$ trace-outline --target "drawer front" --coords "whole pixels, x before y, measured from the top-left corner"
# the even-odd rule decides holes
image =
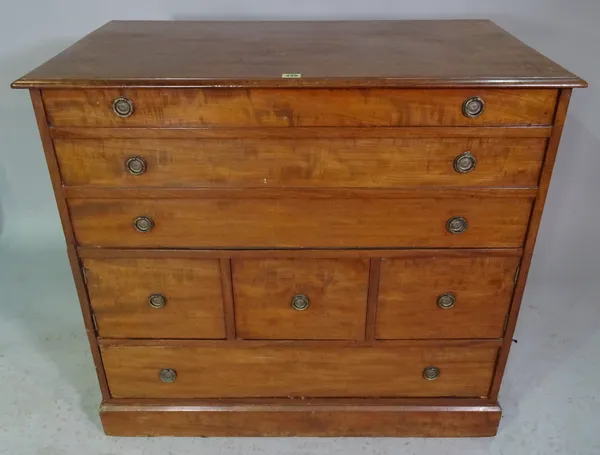
[[[355,259],[233,259],[232,267],[237,337],[249,339],[349,339],[364,340],[369,267],[369,260]]]
[[[383,259],[381,265],[380,282],[376,322],[376,337],[380,339],[486,338],[502,338],[503,327],[513,291],[515,274],[520,258],[516,256],[504,257],[453,257],[441,255],[433,257],[401,258]]]
[[[380,138],[336,139],[277,139],[56,139],[54,143],[64,183],[68,185],[143,187],[381,187],[407,186],[536,186],[546,145],[546,138],[466,138],[402,139]]]
[[[99,336],[113,338],[203,338],[220,339],[225,337],[223,306],[219,264],[218,260],[201,260],[168,258],[160,259],[88,259],[84,259],[84,266],[87,270],[88,290],[91,303],[99,327]]]
[[[202,127],[206,126],[241,127],[384,126],[439,126],[548,125],[552,123],[558,91],[550,89],[429,89],[413,90],[379,89],[239,89],[214,88],[210,89],[166,89],[70,90],[56,89],[43,91],[43,98],[49,122],[55,126],[122,127]],[[463,104],[472,97],[479,97],[484,104],[483,114],[473,118],[463,113]],[[126,97],[132,106],[120,105],[122,115],[130,115],[126,117],[118,116],[113,109],[114,102],[120,97]]]
[[[111,395],[116,398],[187,398],[274,397],[484,397],[488,394],[497,353],[496,347],[447,347],[343,346],[327,344],[316,346],[271,345],[262,343],[232,344],[227,342],[199,347],[170,347],[166,346],[134,347],[105,346],[101,350]],[[424,378],[424,369],[435,367],[440,371],[436,379],[428,380]],[[430,374],[435,374],[435,370],[429,370]]]
[[[80,245],[94,247],[212,247],[418,247],[518,247],[522,245],[531,208],[532,199],[524,197],[504,198],[495,197],[427,198],[396,199],[392,198],[324,198],[305,199],[288,197],[255,199],[73,199],[69,201],[69,208],[77,240]],[[466,222],[466,230],[461,233],[449,233],[448,222],[456,217],[463,217]],[[138,232],[133,225],[144,217],[142,228],[151,227],[150,231]]]

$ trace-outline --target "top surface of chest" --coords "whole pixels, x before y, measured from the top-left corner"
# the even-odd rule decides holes
[[[115,87],[134,86],[237,87],[414,87],[525,86],[570,87],[584,86],[585,82],[529,47],[490,21],[482,20],[445,20],[439,21],[236,22],[162,21],[112,21],[87,36],[63,52],[14,83],[13,87]]]

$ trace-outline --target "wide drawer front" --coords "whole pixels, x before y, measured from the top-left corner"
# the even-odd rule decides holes
[[[238,337],[249,339],[351,339],[360,340],[364,339],[369,269],[369,261],[365,259],[232,259],[232,275],[234,295],[236,332]]]
[[[99,336],[113,338],[199,338],[214,339],[225,338],[221,276],[219,261],[215,259],[202,260],[171,258],[154,259],[144,258],[123,258],[97,259],[85,258],[83,263],[86,273],[90,301],[97,323]]]
[[[536,186],[546,145],[546,138],[465,138],[403,139],[381,138],[331,139],[130,139],[56,139],[54,143],[64,184],[72,186],[84,185],[101,186],[149,187],[382,187],[408,186]]]
[[[73,90],[55,89],[43,91],[43,99],[50,125],[57,126],[121,127],[200,127],[204,126],[243,127],[379,126],[411,126],[548,125],[552,123],[558,90],[546,89],[433,89],[411,90],[385,89],[236,89],[214,88],[210,89],[171,89]]]
[[[375,335],[378,339],[477,338],[501,338],[513,291],[515,276],[520,258],[509,251],[507,256],[476,254],[454,258],[450,252],[435,255],[407,258],[383,258],[381,264]]]
[[[250,199],[70,199],[68,203],[77,241],[81,246],[98,247],[146,247],[150,248],[171,247],[350,247],[518,247],[522,245],[533,199],[526,197],[463,197],[452,198],[336,198],[294,198],[290,197]]]
[[[196,346],[103,346],[102,355],[111,395],[116,398],[300,397],[487,397],[498,349],[488,346],[463,347],[431,346],[398,347],[393,345],[359,346],[321,344],[317,346],[281,344],[215,342]]]

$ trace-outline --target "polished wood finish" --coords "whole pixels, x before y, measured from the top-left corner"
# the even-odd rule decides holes
[[[62,186],[60,173],[48,125],[41,93],[38,89],[31,89],[30,95],[46,161],[66,243],[66,249],[82,314],[84,324],[103,400],[109,399],[110,395],[97,339],[97,335],[88,297],[84,278],[74,242],[74,236],[66,200],[62,196],[61,190]]]
[[[67,250],[103,397],[101,416],[107,435],[288,436],[485,436],[494,435],[501,415],[497,401],[572,88],[588,85],[488,21],[386,21],[378,22],[181,22],[111,22],[12,85],[29,88],[67,243]],[[475,168],[464,174],[454,169],[454,159],[467,151],[476,159]],[[464,101],[479,96],[486,105],[475,119],[463,112]],[[130,97],[134,112],[121,118],[112,107],[116,97]],[[467,232],[450,235],[446,221],[459,215],[468,222]],[[145,160],[145,173],[133,176],[124,165],[131,156]],[[144,234],[133,227],[135,217],[151,217],[152,229]],[[164,293],[167,305],[148,306],[149,293]],[[436,301],[444,292],[455,305],[443,310]],[[164,372],[170,367],[178,372],[173,383]]]
[[[202,259],[122,259],[84,259],[83,264],[86,271],[89,296],[98,327],[99,336],[115,338],[200,338],[217,339],[226,337],[223,314],[223,300],[219,264],[218,260]],[[166,304],[161,308],[155,308],[149,305],[149,297],[154,294],[161,294],[166,300]]]
[[[436,126],[432,127],[389,127],[385,128],[353,127],[338,128],[324,127],[307,127],[285,128],[274,127],[218,128],[122,128],[66,127],[49,127],[51,137],[57,139],[96,139],[100,138],[113,139],[135,138],[140,139],[238,139],[242,138],[253,139],[291,138],[296,139],[332,138],[330,139],[350,138],[457,138],[549,138],[552,130],[551,126],[463,127],[451,127]]]
[[[538,194],[532,213],[523,254],[519,276],[516,285],[502,348],[500,351],[493,383],[490,392],[493,397],[497,398],[502,378],[510,349],[513,343],[513,337],[529,271],[539,228],[554,166],[571,97],[572,90],[566,89],[561,91],[552,134],[550,139],[542,172]]]
[[[475,198],[449,199],[404,199],[401,203],[393,199],[293,199],[279,198],[266,202],[255,199],[195,199],[123,200],[101,199],[72,199],[68,203],[78,244],[83,246],[106,247],[210,247],[217,248],[264,247],[444,247],[521,247],[524,238],[532,202],[529,198],[495,198],[486,200]],[[446,221],[453,216],[464,216],[469,224],[468,230],[460,235],[446,232]],[[140,233],[133,228],[133,220],[139,216],[149,216],[154,222],[154,228],[150,232]]]
[[[81,247],[77,250],[80,258],[218,258],[228,262],[226,258],[264,258],[269,259],[282,258],[286,259],[291,257],[300,258],[328,258],[332,259],[351,258],[362,258],[377,259],[382,257],[391,258],[424,258],[442,255],[448,258],[493,257],[521,257],[522,249],[517,248],[487,249],[384,249],[292,249],[156,249],[104,249]]]
[[[404,404],[403,399],[388,404],[383,400],[373,400],[364,399],[357,402],[351,399],[337,400],[330,399],[325,403],[314,400],[287,400],[265,399],[255,404],[225,404],[221,401],[194,406],[158,405],[123,405],[103,404],[100,409],[100,416],[105,433],[112,436],[242,436],[246,437],[257,436],[283,437],[288,436],[333,437],[343,436],[448,437],[486,437],[495,436],[501,416],[500,406],[493,404],[482,404],[472,400],[466,405],[450,403],[422,404]]]
[[[102,352],[112,397],[145,398],[285,397],[379,397],[438,396],[487,397],[497,353],[496,347],[456,348],[437,346],[434,350],[423,347],[397,347],[392,344],[381,345],[377,347],[323,344],[317,347],[295,345],[246,345],[228,346],[215,342],[213,346],[191,347],[143,346],[139,347],[103,346]],[[164,367],[177,370],[177,379],[171,383],[160,382],[159,373]],[[423,378],[423,370],[432,365],[439,368],[441,374],[434,381]]]
[[[442,89],[420,90],[364,89],[331,90],[327,89],[244,89],[195,89],[151,90],[147,89],[95,90],[50,90],[42,92],[50,125],[57,126],[105,127],[317,127],[341,126],[346,127],[449,126],[549,125],[552,121],[558,90],[542,89],[502,90],[498,89],[456,90]],[[480,96],[486,103],[484,114],[476,118],[468,118],[460,111],[464,101],[473,96]],[[120,96],[126,96],[135,106],[132,116],[124,118],[113,113],[113,101]]]
[[[495,139],[468,138],[404,139],[371,138],[345,139],[278,139],[265,139],[55,139],[54,143],[64,184],[70,186],[84,185],[134,187],[382,187],[409,186],[537,186],[547,140],[541,138]],[[466,152],[471,152],[476,160],[475,170],[462,174],[454,170],[454,159]],[[131,174],[124,165],[130,157],[140,157],[146,164],[146,171],[140,175]]]
[[[437,256],[405,259],[395,258],[382,260],[375,337],[380,339],[469,338],[501,338],[513,291],[515,274],[520,258],[512,256],[502,257],[470,257],[456,258],[446,257],[443,253]],[[451,293],[457,298],[453,308],[440,308],[437,304],[438,297],[445,293]]]
[[[234,297],[236,320],[236,331],[239,338],[254,339],[363,339],[365,334],[365,314],[366,310],[369,269],[368,261],[363,259],[309,259],[292,258],[288,259],[234,259],[232,264]],[[310,305],[304,310],[293,309],[291,302],[296,295],[306,296]]]
[[[484,20],[417,20],[411,21],[227,22],[169,21],[113,21],[106,24],[46,63],[13,83],[13,87],[129,87],[133,86],[162,87],[283,87],[367,87],[378,86],[401,87],[470,87],[489,86],[512,87],[537,86],[543,87],[586,86],[584,81],[529,47],[490,21]],[[299,73],[301,78],[283,78],[284,73]]]

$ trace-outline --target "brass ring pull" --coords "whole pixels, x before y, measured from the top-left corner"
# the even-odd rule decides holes
[[[468,226],[467,220],[463,217],[457,216],[449,219],[446,224],[446,230],[450,233],[454,234],[458,234],[462,233],[466,231]]]
[[[153,229],[154,223],[151,218],[150,218],[146,216],[139,216],[134,219],[133,224],[134,228],[139,232],[143,233],[148,232]]]
[[[156,309],[159,309],[165,306],[167,300],[165,296],[157,293],[158,294],[153,294],[149,296],[148,301],[149,306]]]
[[[177,376],[176,370],[172,369],[162,369],[160,372],[159,377],[161,381],[167,383],[171,383],[175,381]]]
[[[302,294],[298,294],[292,298],[291,306],[296,310],[298,311],[302,311],[306,310],[309,306],[309,301],[308,297]]]
[[[454,170],[458,173],[465,174],[470,172],[475,169],[476,163],[476,159],[469,150],[456,157],[454,161]]]
[[[434,366],[428,366],[430,367],[426,367],[423,371],[423,375],[424,379],[429,380],[434,380],[438,378],[440,374],[440,369]]]
[[[482,115],[485,109],[485,103],[483,99],[477,96],[475,96],[466,99],[463,103],[462,108],[462,112],[465,117],[470,118],[476,118]]]
[[[132,115],[134,110],[134,106],[132,101],[126,97],[118,97],[113,100],[112,108],[115,114],[120,117],[126,118]]]
[[[456,297],[453,293],[447,292],[440,295],[437,300],[437,306],[442,309],[449,309],[453,308],[456,304]]]
[[[144,159],[138,156],[128,158],[125,164],[127,170],[133,175],[141,175],[145,173],[146,169],[146,163]]]

